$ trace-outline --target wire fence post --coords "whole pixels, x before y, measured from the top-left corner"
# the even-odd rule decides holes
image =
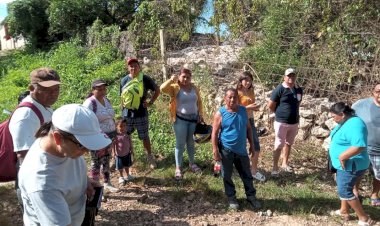
[[[165,39],[164,30],[162,27],[159,31],[160,39],[160,44],[162,63],[163,80],[165,81],[167,80],[167,76],[166,61],[166,56],[165,52],[166,46]]]

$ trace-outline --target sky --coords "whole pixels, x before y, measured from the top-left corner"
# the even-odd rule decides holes
[[[202,17],[208,21],[210,21],[211,18],[214,13],[213,0],[207,0],[205,4],[205,6],[202,11],[200,17]],[[215,28],[210,26],[206,23],[198,22],[195,29],[195,32],[200,33],[215,33]],[[227,35],[228,35],[227,26],[224,24],[223,23],[220,27],[221,34],[222,36]]]
[[[0,0],[0,23],[7,15],[6,4],[13,1],[14,0]]]

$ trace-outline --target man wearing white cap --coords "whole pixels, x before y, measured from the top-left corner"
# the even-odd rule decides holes
[[[37,109],[34,110],[28,107],[20,107],[15,110],[10,120],[9,129],[12,136],[13,146],[17,156],[18,161],[18,165],[22,164],[23,160],[31,146],[35,140],[35,134],[43,122],[51,121],[53,111],[50,107],[57,101],[60,89],[60,78],[58,74],[55,70],[48,68],[39,68],[30,72],[30,83],[28,87],[30,92],[30,94],[22,100],[21,104],[30,103]],[[16,188],[21,207],[22,205],[18,187],[16,179]]]
[[[91,183],[87,176],[87,172],[86,163],[82,155],[89,150],[99,150],[104,148],[111,144],[111,140],[106,135],[102,133],[97,119],[94,113],[90,110],[83,106],[75,104],[69,104],[59,108],[52,114],[52,121],[43,124],[36,134],[37,139],[31,147],[21,166],[19,173],[19,184],[24,207],[24,216],[23,214],[24,225],[65,225],[81,226],[85,215],[86,193],[90,197],[94,191]]]
[[[289,158],[291,147],[298,132],[299,114],[299,108],[303,93],[302,88],[296,86],[296,76],[295,69],[289,68],[285,71],[284,78],[284,82],[276,87],[273,91],[270,99],[268,103],[268,108],[274,113],[275,117],[274,127],[275,131],[275,150],[273,156],[273,167],[271,175],[278,178],[279,172],[278,162],[281,154],[281,150],[283,151],[282,170],[286,172],[291,172],[293,171],[289,164]]]

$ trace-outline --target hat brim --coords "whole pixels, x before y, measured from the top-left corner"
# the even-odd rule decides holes
[[[45,87],[50,87],[61,84],[61,83],[60,81],[52,80],[48,80],[50,81],[46,81],[38,82],[39,85]]]
[[[93,87],[98,87],[103,85],[108,86],[108,84],[106,83],[97,83],[99,84],[94,84]]]
[[[92,151],[100,150],[106,147],[112,143],[111,139],[105,134],[103,133],[97,133],[99,134],[89,135],[74,135],[75,137],[80,143],[81,144],[89,150],[94,150]]]

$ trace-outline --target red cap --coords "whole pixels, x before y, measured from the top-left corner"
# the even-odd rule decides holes
[[[138,60],[139,59],[133,58],[128,58],[127,63],[129,65],[134,62],[139,63]]]

